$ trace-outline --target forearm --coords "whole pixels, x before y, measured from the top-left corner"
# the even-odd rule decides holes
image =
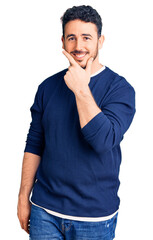
[[[89,87],[87,87],[87,88],[79,92],[75,93],[77,107],[79,116],[80,124],[81,128],[82,128],[93,118],[99,113],[101,112],[101,110],[97,105],[93,97]]]
[[[40,163],[41,157],[35,154],[30,153],[25,151],[23,159],[22,168],[21,183],[19,193],[19,197],[29,198],[34,182],[37,169]]]

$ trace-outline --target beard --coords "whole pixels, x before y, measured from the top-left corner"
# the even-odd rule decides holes
[[[98,54],[98,43],[94,52],[90,57],[93,57],[93,61],[97,58]],[[87,63],[89,58],[88,58],[84,66],[79,65],[84,69],[86,69]],[[81,62],[81,61],[80,60],[80,62]]]
[[[98,54],[98,41],[96,47],[96,48],[93,54],[87,59],[85,64],[83,65],[81,65],[82,60],[79,61],[78,59],[78,62],[81,68],[82,67],[84,69],[86,69],[88,59],[91,57],[93,57],[93,63],[96,58],[97,58]],[[66,48],[65,43],[64,46],[64,48],[67,52]],[[90,54],[89,52],[88,54]],[[79,52],[79,51],[78,50],[78,52]]]

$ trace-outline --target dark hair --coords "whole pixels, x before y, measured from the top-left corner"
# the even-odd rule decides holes
[[[69,21],[78,19],[85,22],[89,22],[94,23],[97,27],[98,37],[102,36],[101,35],[102,27],[102,21],[101,17],[96,10],[91,7],[92,6],[86,5],[88,6],[82,5],[80,6],[73,6],[72,8],[68,8],[60,19],[61,19],[62,23],[63,37],[65,33],[65,26]]]

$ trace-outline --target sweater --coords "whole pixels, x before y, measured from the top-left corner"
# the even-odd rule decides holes
[[[121,76],[106,66],[104,70],[90,78],[89,87],[96,103],[102,111],[93,118],[82,128],[80,126],[79,117],[74,93],[68,88],[64,80],[64,76],[68,69],[65,69],[44,80],[38,87],[33,104],[30,109],[32,119],[27,136],[24,152],[29,152],[41,156],[41,161],[36,173],[35,182],[32,191],[31,201],[35,204],[40,206],[46,209],[70,216],[93,218],[105,217],[114,213],[119,209],[120,201],[118,194],[118,190],[120,185],[119,176],[120,165],[122,160],[120,144],[133,119],[135,112],[135,90],[127,81],[123,76]]]

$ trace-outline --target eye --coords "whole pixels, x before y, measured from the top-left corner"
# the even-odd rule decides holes
[[[76,39],[73,37],[72,37],[68,39],[68,41],[72,41]]]
[[[84,37],[85,40],[90,40],[90,38],[88,37]]]

